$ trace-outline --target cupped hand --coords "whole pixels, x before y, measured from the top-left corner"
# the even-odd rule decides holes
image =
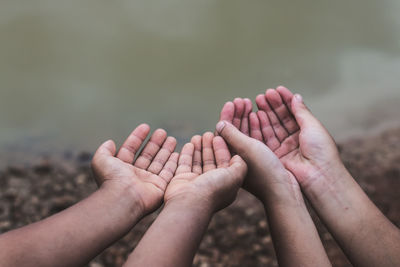
[[[168,184],[175,172],[177,165],[179,154],[174,151],[176,144],[175,138],[171,137],[167,137],[167,133],[161,129],[157,129],[152,135],[140,153],[139,151],[150,131],[150,127],[145,124],[141,124],[130,134],[117,153],[115,143],[111,140],[104,142],[97,150],[92,161],[92,168],[96,182],[99,187],[113,190],[117,193],[121,190],[130,190],[138,199],[144,214],[146,214],[156,209],[161,205],[164,194]],[[134,157],[138,154],[137,158]]]
[[[223,137],[233,151],[242,157],[248,165],[249,170],[243,187],[258,198],[265,203],[280,201],[284,198],[287,199],[293,199],[302,201],[301,192],[299,185],[292,173],[285,168],[279,159],[268,146],[261,142],[259,136],[261,136],[260,125],[258,117],[247,113],[248,119],[244,122],[248,124],[245,127],[241,116],[246,113],[239,112],[246,109],[235,109],[235,105],[239,104],[244,101],[238,97],[233,103],[229,102],[224,106],[221,116],[221,121],[217,124],[216,129],[219,135]],[[245,105],[249,105],[251,110],[251,102],[247,100]]]
[[[222,137],[214,137],[213,133],[208,132],[202,136],[194,136],[192,140],[183,147],[179,157],[178,166],[175,175],[170,182],[165,193],[164,200],[165,203],[176,200],[180,201],[184,201],[188,198],[197,200],[198,205],[208,205],[214,211],[224,208],[233,202],[246,174],[247,167],[244,161],[238,155],[232,158],[227,146]]]
[[[344,168],[342,164],[334,141],[322,124],[316,119],[305,105],[300,95],[294,95],[286,88],[281,86],[276,89],[268,89],[265,94],[257,95],[256,102],[258,109],[257,113],[251,112],[248,116],[249,125],[250,130],[248,134],[252,137],[264,143],[271,149],[284,165],[286,169],[293,173],[299,183],[303,186],[309,186],[320,177],[330,172],[341,170]],[[221,112],[221,119],[229,120],[231,118],[242,118],[247,115],[241,111],[241,105],[237,102],[227,102]],[[241,125],[240,131],[246,133]]]

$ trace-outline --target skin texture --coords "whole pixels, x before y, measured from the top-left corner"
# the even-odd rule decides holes
[[[205,232],[213,214],[217,211],[227,206],[233,202],[246,174],[247,168],[245,162],[238,156],[231,157],[227,146],[221,137],[214,137],[212,133],[206,133],[202,136],[194,136],[190,142],[183,147],[179,158],[178,167],[175,174],[167,188],[164,198],[165,205],[162,211],[128,259],[124,266],[191,266],[194,255]]]
[[[316,119],[305,105],[300,95],[294,95],[286,88],[282,86],[275,89],[268,89],[265,94],[257,96],[256,101],[259,110],[256,115],[260,123],[260,130],[256,129],[253,136],[268,146],[280,160],[286,169],[292,173],[298,182],[303,192],[350,260],[356,266],[400,266],[400,232],[377,208],[369,199],[346,169],[340,159],[339,154],[333,139],[323,125]],[[249,115],[250,126],[256,117],[253,113]],[[230,113],[229,109],[225,109],[224,116]]]
[[[126,234],[143,216],[160,206],[167,184],[175,172],[178,153],[173,153],[176,143],[174,138],[167,137],[164,130],[156,130],[135,162],[134,158],[150,130],[148,125],[143,124],[137,127],[127,139],[115,157],[116,149],[114,142],[110,140],[100,146],[94,156],[92,163],[96,181],[100,188],[87,198],[67,209],[42,221],[8,232],[0,236],[0,265],[9,267],[18,266],[83,266],[103,250]]]
[[[216,128],[219,135],[223,137],[232,149],[245,160],[249,167],[249,171],[245,181],[244,188],[261,200],[265,208],[278,260],[280,266],[331,266],[323,247],[314,224],[308,212],[298,183],[292,173],[285,168],[279,159],[263,142],[263,136],[260,126],[260,121],[255,113],[242,113],[240,103],[241,99],[235,99],[235,101],[226,103],[221,112],[221,119]],[[244,128],[242,122],[239,123],[240,116],[246,116],[250,117],[244,122],[250,124]],[[250,130],[243,133],[235,126],[239,125],[244,129]],[[232,124],[236,118],[236,125]],[[239,105],[239,109],[235,108]]]

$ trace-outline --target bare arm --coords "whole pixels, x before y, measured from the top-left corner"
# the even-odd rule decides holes
[[[114,141],[108,141],[99,147],[93,158],[92,165],[96,181],[100,188],[86,199],[63,211],[44,220],[7,233],[0,236],[0,265],[9,267],[34,266],[82,266],[129,231],[138,221],[142,217],[160,206],[167,184],[172,177],[176,167],[177,153],[172,153],[176,143],[175,138],[167,137],[165,131],[160,129],[155,131],[141,153],[134,162],[135,154],[143,143],[150,130],[148,125],[142,124],[135,129],[122,146],[117,155]]]
[[[255,113],[242,115],[240,105],[240,99],[235,99],[235,103],[229,102],[225,105],[221,113],[222,122],[217,125],[217,131],[233,149],[239,155],[245,160],[249,167],[249,173],[243,187],[260,199],[264,205],[278,261],[280,266],[331,266],[314,224],[304,202],[300,188],[294,176],[286,170],[274,153],[262,142],[263,136],[258,117]],[[244,116],[248,117],[249,126],[243,128],[240,118]],[[236,123],[236,127],[230,123]]]
[[[157,218],[128,259],[125,266],[173,266],[180,267],[191,266],[194,256],[211,219],[213,212],[211,208],[204,205],[204,203],[188,198],[182,198],[181,200],[173,201],[167,203]]]
[[[0,238],[0,252],[1,266],[73,266],[82,266],[88,262],[107,247],[127,233],[131,228],[143,215],[138,199],[127,190],[115,191],[100,189],[86,199],[67,209],[42,221],[3,234]]]
[[[246,173],[246,166],[242,159],[237,156],[231,159],[230,153],[225,143],[221,137],[215,137],[210,133],[206,133],[202,137],[198,136],[192,137],[192,143],[186,144],[182,149],[176,174],[169,184],[164,197],[165,203],[163,210],[129,257],[125,266],[161,266],[182,267],[191,266],[196,251],[207,228],[213,214],[218,210],[227,206],[234,200]]]
[[[274,116],[279,118],[278,123],[267,125],[276,132],[288,125],[297,125],[298,131],[290,133],[274,151],[286,168],[294,174],[304,193],[320,217],[352,263],[356,266],[400,266],[400,230],[389,221],[370,200],[346,169],[341,161],[334,140],[323,126],[313,115],[305,105],[300,95],[293,95],[286,87],[279,87],[275,90],[269,89],[260,99],[256,99],[259,108],[267,113],[269,120],[273,122]],[[262,103],[263,98],[268,101],[269,109]]]

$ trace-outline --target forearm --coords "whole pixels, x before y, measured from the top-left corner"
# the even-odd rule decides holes
[[[109,190],[100,189],[90,196],[73,206],[63,211],[44,220],[13,231],[8,232],[0,237],[0,259],[4,266],[81,266],[85,264],[111,244],[124,235],[141,218],[141,212],[139,207],[135,208],[135,202],[132,197],[131,192],[123,191],[117,193]]]
[[[278,261],[280,266],[332,266],[325,251],[313,221],[304,202],[300,189],[289,189],[275,190],[275,200],[270,196],[267,203],[263,201],[268,220],[272,238]]]
[[[173,267],[186,266],[191,266],[196,251],[207,228],[213,213],[212,209],[200,201],[193,201],[186,199],[180,199],[166,203],[162,211],[129,257],[124,266],[169,266]]]
[[[359,266],[400,266],[400,232],[379,210],[371,201],[347,171],[343,168],[332,173],[326,174],[328,176],[314,181],[315,184],[310,184],[306,190],[307,196],[317,212],[341,247],[354,265]],[[317,187],[327,189],[323,192],[318,192],[313,189]]]

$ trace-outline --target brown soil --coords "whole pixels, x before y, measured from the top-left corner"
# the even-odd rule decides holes
[[[86,153],[81,154],[59,161],[43,159],[32,166],[9,166],[0,172],[0,233],[34,222],[67,208],[93,192],[96,188],[90,174],[89,163],[91,155]],[[263,210],[259,202],[247,193],[241,191],[238,198],[233,205],[215,215],[196,255],[193,266],[277,266],[271,239]],[[397,192],[400,188],[400,128],[385,131],[375,136],[353,139],[339,145],[342,157],[346,165],[361,186],[386,216],[399,227],[400,225],[400,196]],[[120,266],[156,216],[155,214],[145,218],[125,237],[106,250],[88,265],[92,267],[113,266]],[[334,266],[351,266],[331,236],[313,213],[321,237]]]

